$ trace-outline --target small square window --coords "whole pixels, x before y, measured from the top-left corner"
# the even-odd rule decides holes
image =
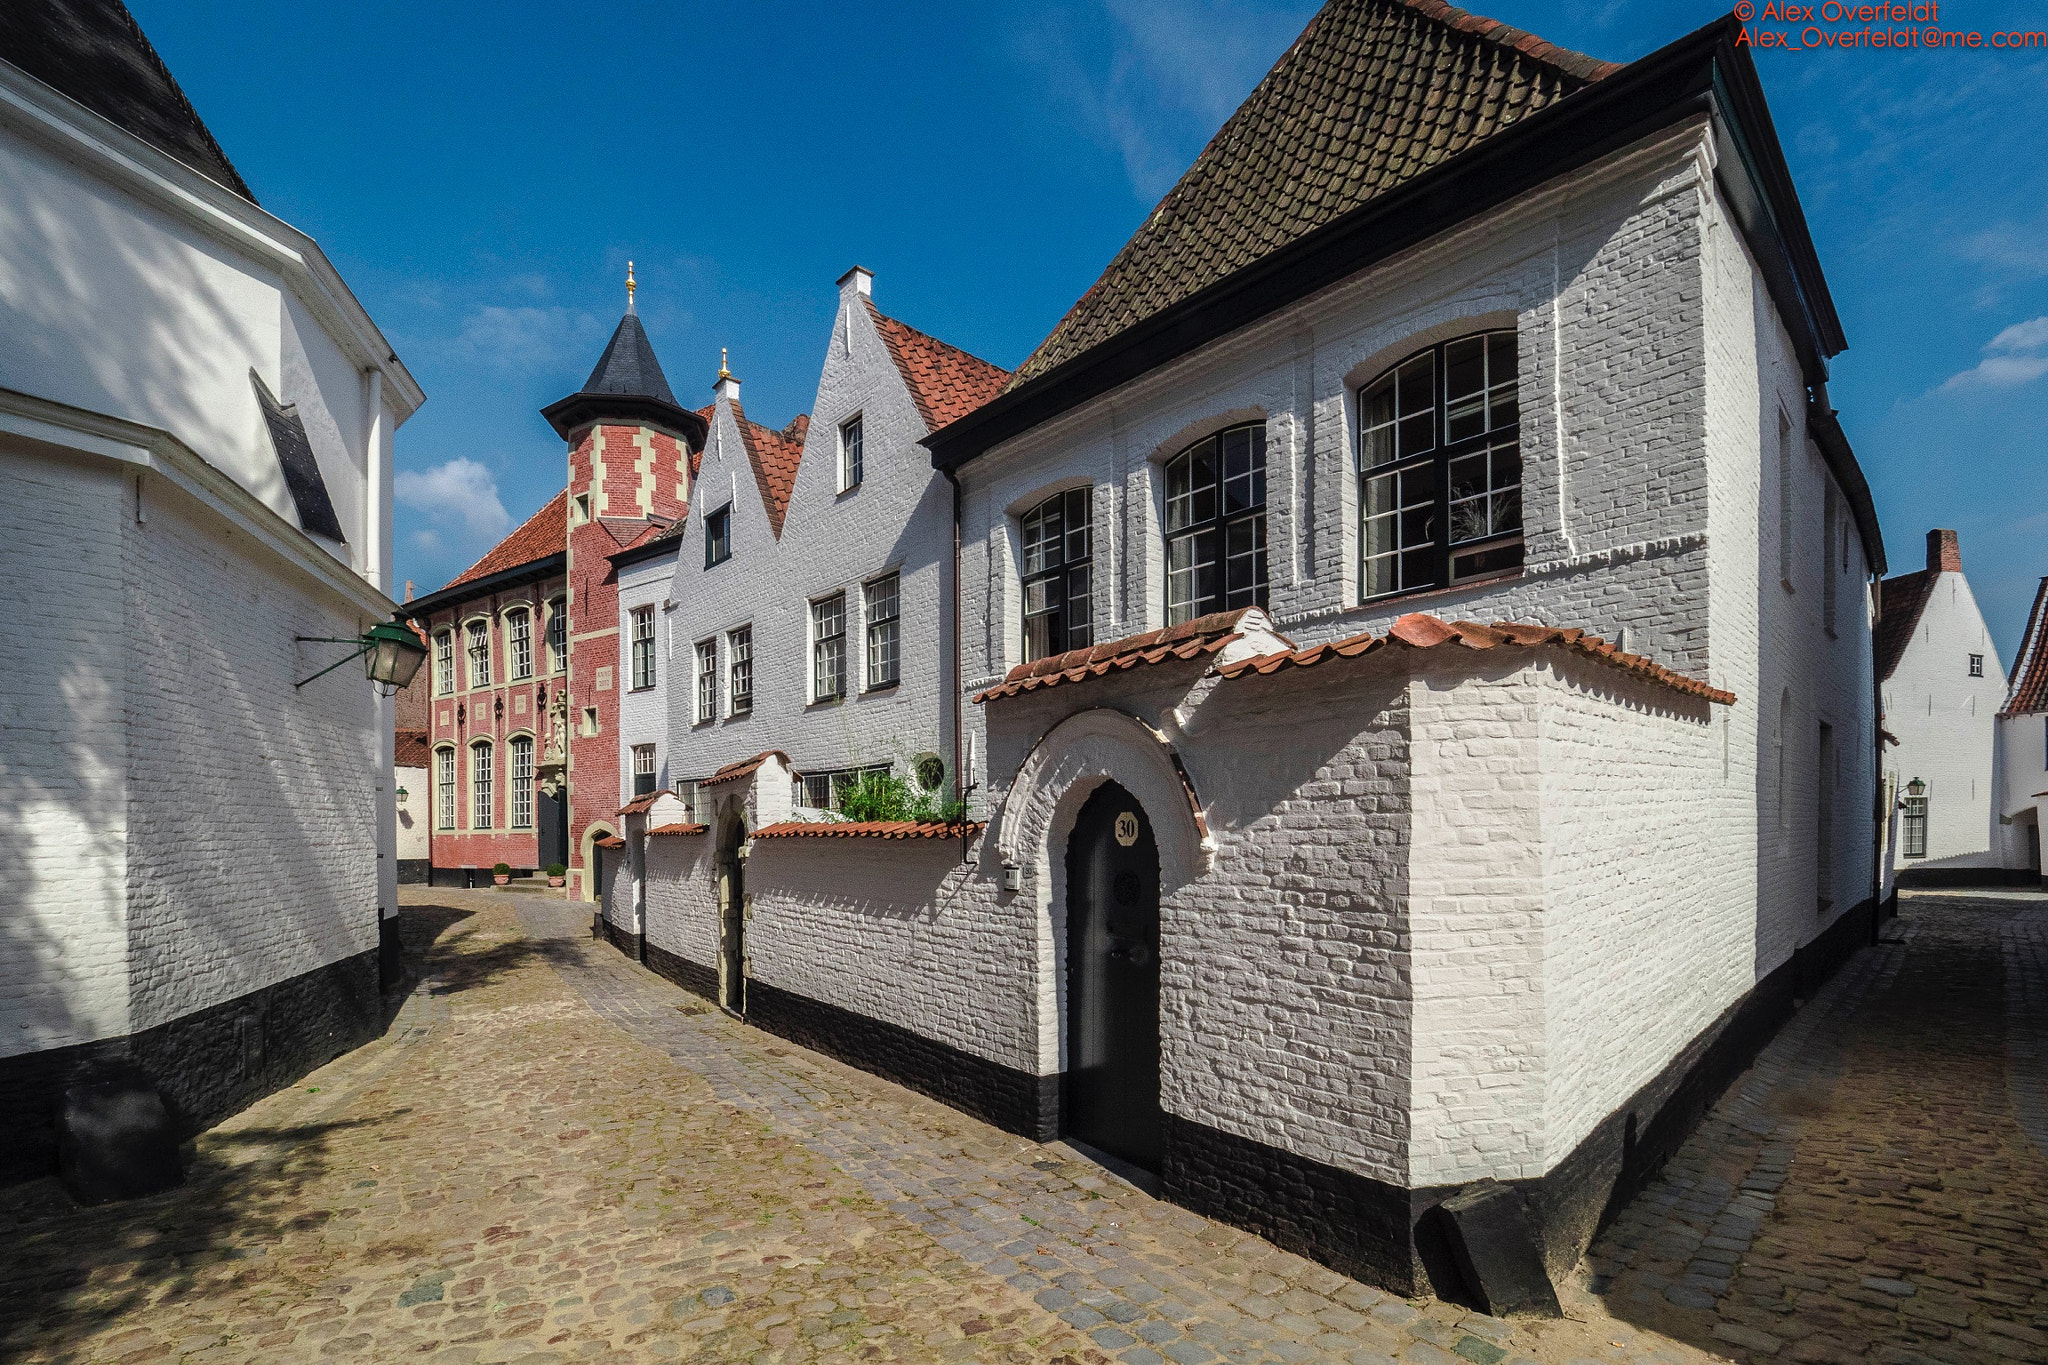
[[[591,499],[589,494],[579,494],[574,498],[578,524],[587,523],[591,518]]]
[[[656,784],[656,746],[652,744],[632,746],[633,774],[633,796],[638,797],[654,792]]]
[[[840,426],[838,491],[844,492],[853,489],[862,483],[864,475],[863,426],[862,418],[857,416]]]
[[[1984,677],[1984,656],[1980,653],[1970,653],[1968,657],[1968,676],[1973,677]]]
[[[582,732],[586,737],[599,735],[600,731],[599,710],[594,707],[583,708],[582,715]]]
[[[705,567],[710,568],[731,558],[731,509],[729,505],[707,515],[704,525],[705,545]]]

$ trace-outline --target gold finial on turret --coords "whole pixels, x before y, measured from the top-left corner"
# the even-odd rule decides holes
[[[634,296],[636,285],[634,274],[634,263],[629,259],[626,286],[628,297],[628,312],[634,312]]]
[[[721,347],[721,364],[719,374],[719,379],[728,379],[732,377],[728,367],[728,355],[727,348]]]

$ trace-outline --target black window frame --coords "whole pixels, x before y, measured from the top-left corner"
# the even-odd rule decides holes
[[[1522,499],[1524,472],[1520,439],[1519,338],[1514,329],[1489,329],[1458,336],[1412,352],[1358,389],[1356,474],[1359,505],[1358,579],[1362,603],[1511,577],[1525,566],[1527,528]],[[1479,430],[1452,439],[1451,352],[1478,340],[1482,386],[1476,391],[1482,424]],[[1506,460],[1482,458],[1479,467],[1486,481],[1476,494],[1454,497],[1453,465],[1497,453],[1512,461],[1513,483],[1495,482]],[[1486,498],[1487,533],[1456,540],[1458,506]],[[1418,396],[1411,370],[1427,363],[1428,408],[1407,406]],[[1374,511],[1374,486],[1384,480],[1395,490],[1390,511]],[[1374,587],[1375,562],[1392,559],[1394,585]],[[1374,541],[1376,524],[1391,525],[1399,539],[1389,548]],[[1495,523],[1498,499],[1512,502],[1512,527]],[[1497,342],[1504,343],[1507,378],[1496,377]],[[1418,528],[1430,538],[1408,542],[1401,532]],[[1374,458],[1383,445],[1381,431],[1391,445],[1387,458]],[[1427,421],[1426,445],[1410,445]],[[1376,409],[1382,389],[1392,401],[1387,410]],[[1509,410],[1513,416],[1495,422],[1495,406]],[[1481,561],[1460,573],[1458,562],[1475,559]]]
[[[632,779],[632,794],[634,798],[650,794],[656,790],[656,781],[658,774],[658,746],[653,743],[631,745],[631,755],[633,764]],[[643,772],[641,765],[644,756],[646,767]]]
[[[733,716],[751,713],[753,683],[751,625],[730,629],[727,633],[728,671],[728,710]]]
[[[862,591],[865,643],[865,690],[874,691],[897,687],[901,680],[901,571],[893,571],[864,582]],[[886,659],[886,674],[878,672],[878,665]],[[886,603],[881,600],[880,592],[887,585]],[[886,616],[880,611],[886,605]]]
[[[1901,855],[1906,858],[1925,858],[1927,854],[1927,840],[1930,796],[1924,793],[1918,796],[1908,794],[1903,799],[1901,829]]]
[[[1163,469],[1167,623],[1174,626],[1209,614],[1249,606],[1268,607],[1269,585],[1266,527],[1266,438],[1264,422],[1237,424],[1202,438],[1164,463]],[[1175,568],[1175,556],[1186,546],[1187,566]],[[1232,485],[1241,485],[1238,505],[1231,506]],[[1234,585],[1233,576],[1242,566],[1245,581]],[[1242,465],[1232,473],[1232,460],[1242,458]],[[1201,471],[1204,456],[1209,460],[1206,474]]]
[[[1984,655],[1980,653],[1968,653],[1968,677],[1980,678],[1984,676]]]
[[[658,664],[655,609],[651,604],[629,608],[630,648],[630,666],[629,691],[649,691],[658,685]]]
[[[548,607],[547,643],[551,673],[566,673],[568,669],[568,623],[565,598],[550,599]]]
[[[716,637],[695,642],[693,649],[693,725],[710,724],[718,718],[717,691],[718,660]]]
[[[706,515],[704,526],[705,569],[709,569],[730,560],[732,555],[731,519],[732,503],[728,503]]]
[[[811,647],[811,699],[813,704],[842,701],[847,693],[847,593],[843,590],[812,600],[809,604]],[[826,609],[836,602],[836,630],[830,634],[825,633]],[[833,690],[827,691],[824,686],[826,677],[825,662],[828,654],[833,661],[832,668]]]
[[[1021,649],[1026,663],[1092,645],[1093,569],[1092,484],[1051,494],[1020,516]],[[1031,604],[1035,587],[1058,584],[1053,606],[1034,611]],[[1033,623],[1041,620],[1050,622],[1044,633],[1043,648],[1033,649]],[[1048,538],[1044,533],[1047,513],[1056,509],[1060,519],[1058,531]],[[1056,544],[1059,556],[1055,561],[1040,553],[1034,565],[1034,548]],[[1074,553],[1077,534],[1081,553]]]
[[[839,425],[838,493],[850,492],[861,486],[864,480],[864,414],[857,414]]]

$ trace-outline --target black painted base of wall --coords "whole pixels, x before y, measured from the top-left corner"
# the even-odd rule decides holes
[[[67,1083],[97,1063],[125,1061],[139,1067],[159,1088],[181,1139],[188,1138],[377,1036],[383,1024],[382,997],[378,986],[380,949],[372,950],[127,1037],[0,1059],[0,1185],[56,1173],[56,1106]]]
[[[2031,869],[1907,867],[1899,870],[1895,877],[1896,885],[1903,889],[1925,888],[2014,887],[2040,889],[2045,885],[2042,873]]]
[[[434,887],[465,889],[485,889],[495,886],[494,875],[490,867],[451,867],[433,866],[425,882]],[[536,869],[513,866],[510,874],[513,879],[531,878]]]
[[[399,859],[396,863],[398,883],[402,885],[417,885],[430,883],[432,871],[431,862],[426,859]]]
[[[651,942],[644,943],[644,963],[652,971],[684,989],[716,1004],[718,996],[718,976],[715,968],[696,963],[666,950]]]
[[[609,943],[627,956],[637,961],[646,962],[644,936],[630,932],[612,923],[600,914],[593,918],[594,936]]]
[[[1058,1076],[1039,1076],[1015,1070],[902,1028],[751,979],[746,983],[746,1021],[799,1044],[913,1089],[1005,1130],[1041,1141],[1056,1137]]]
[[[379,919],[378,978],[380,991],[389,991],[399,983],[403,975],[402,944],[397,916]]]

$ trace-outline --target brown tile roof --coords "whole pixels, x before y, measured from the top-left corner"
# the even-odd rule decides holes
[[[1218,133],[1097,280],[1018,370],[1009,387],[1019,387],[1460,153],[1488,136],[1620,69],[1435,0],[1330,0]]]
[[[883,314],[868,300],[868,310],[929,431],[936,431],[999,395],[1010,380],[1009,372]]]
[[[610,850],[626,848],[626,841],[621,837],[614,835],[609,835],[593,840],[593,846]]]
[[[1234,611],[1207,615],[1166,629],[1151,631],[1022,664],[1010,670],[1003,683],[976,694],[973,700],[979,703],[1108,674],[1113,671],[1212,654],[1240,638],[1237,627],[1250,607]]]
[[[1430,648],[1453,644],[1473,650],[1548,645],[1630,673],[1683,694],[1732,705],[1735,695],[1675,672],[1644,657],[1622,652],[1614,645],[1578,629],[1562,629],[1522,623],[1496,622],[1489,626],[1467,621],[1445,622],[1431,615],[1412,613],[1398,618],[1383,637],[1366,633],[1314,647],[1253,657],[1218,666],[1216,673],[1228,679],[1255,674],[1270,675],[1283,669],[1311,667],[1333,657],[1351,658],[1391,647]]]
[[[2006,703],[2001,714],[2012,714],[2048,711],[2048,637],[2048,589],[2048,577],[2044,577],[2039,585],[2015,663]]]
[[[669,836],[700,835],[709,832],[709,825],[689,823],[676,823],[653,828],[646,832],[650,836]]]
[[[442,590],[525,565],[565,551],[567,536],[567,493],[566,488],[516,528],[467,570],[450,581]]]
[[[773,534],[779,540],[810,421],[807,414],[800,414],[780,432],[747,420],[740,403],[735,400],[731,407],[757,481]]]
[[[876,822],[788,822],[767,826],[755,831],[752,838],[843,838],[926,839],[971,837],[983,828],[982,823],[972,822],[953,824],[936,822],[880,821]]]
[[[399,729],[395,733],[394,767],[423,768],[430,766],[431,754],[428,731],[413,729]]]
[[[643,794],[634,798],[618,810],[615,814],[622,816],[645,813],[663,797],[671,794],[664,789],[656,789],[655,791]]]
[[[771,757],[779,758],[786,767],[790,766],[790,760],[784,751],[768,750],[748,759],[725,765],[716,771],[711,777],[704,779],[699,783],[700,787],[735,781],[749,776]]]
[[[1880,585],[1880,615],[1874,640],[1876,671],[1880,681],[1888,680],[1894,672],[1919,623],[1924,608],[1932,592],[1937,574],[1930,569],[1884,579]]]

